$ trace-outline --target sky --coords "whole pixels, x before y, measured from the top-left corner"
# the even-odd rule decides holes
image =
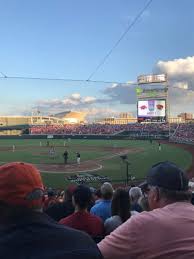
[[[173,116],[181,112],[194,112],[194,35],[193,31],[194,23],[193,13],[194,5],[194,0],[153,0],[149,7],[123,39],[103,65],[93,76],[92,80],[119,82],[114,84],[99,83],[55,81],[39,80],[24,80],[1,78],[0,83],[1,98],[0,107],[0,115],[27,115],[38,110],[43,114],[51,114],[67,110],[85,110],[93,116],[106,116],[116,114],[122,111],[130,111],[136,114],[136,105],[135,86],[129,86],[125,82],[135,82],[139,74],[167,73],[169,79],[171,112]],[[67,0],[35,0],[31,1],[21,0],[0,0],[0,71],[7,76],[42,77],[56,78],[87,79],[147,2],[147,0]]]

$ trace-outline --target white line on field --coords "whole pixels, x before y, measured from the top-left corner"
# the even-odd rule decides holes
[[[124,150],[124,151],[116,153],[115,153],[105,156],[100,157],[93,160],[86,160],[81,163],[84,164],[82,163],[94,162],[97,166],[98,164],[98,168],[90,169],[87,170],[87,169],[79,171],[74,170],[76,171],[67,172],[61,171],[63,172],[57,171],[52,171],[54,170],[47,171],[43,171],[40,169],[39,169],[41,173],[59,174],[68,174],[79,173],[90,172],[94,172],[102,169],[103,167],[102,165],[95,162],[95,160],[99,160],[97,161],[101,162],[105,160],[108,160],[115,157],[125,154],[126,154],[130,151],[128,150]],[[0,161],[0,164],[10,163],[8,162],[6,162]],[[51,165],[51,166],[54,164],[43,164],[47,166]],[[75,163],[71,165],[75,166],[77,164]],[[38,167],[39,164],[33,164]]]
[[[86,169],[81,171],[77,171],[65,172],[67,171],[63,172],[65,171],[61,172],[57,171],[56,172],[52,171],[44,171],[40,170],[42,174],[43,173],[58,174],[59,173],[60,174],[64,173],[62,174],[70,174],[79,173],[90,172],[94,172],[102,169],[104,167],[102,165],[98,164],[99,167],[94,169],[87,169],[89,170]]]

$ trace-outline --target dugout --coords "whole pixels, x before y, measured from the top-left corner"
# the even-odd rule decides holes
[[[20,125],[6,126],[1,126],[0,129],[0,136],[21,136],[23,134],[29,134],[29,125],[25,124]]]

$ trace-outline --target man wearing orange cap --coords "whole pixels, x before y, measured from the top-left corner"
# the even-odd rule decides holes
[[[73,258],[85,259],[94,258],[98,259],[102,258],[101,254],[93,240],[87,235],[81,232],[60,225],[42,212],[44,188],[39,171],[34,166],[30,164],[18,162],[14,162],[0,166],[0,258],[11,259],[11,258],[18,259],[28,258],[55,259]]]

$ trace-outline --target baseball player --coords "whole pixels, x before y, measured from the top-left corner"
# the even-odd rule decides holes
[[[76,153],[77,161],[78,166],[80,163],[80,153],[78,152]]]
[[[54,146],[52,146],[49,151],[49,155],[53,160],[55,158],[56,154],[56,152]]]
[[[159,142],[158,146],[158,150],[161,151],[161,143]]]
[[[67,150],[65,150],[63,154],[64,162],[64,164],[67,164],[68,154]]]
[[[12,148],[12,152],[15,152],[15,148],[16,148],[14,144],[13,144]]]

